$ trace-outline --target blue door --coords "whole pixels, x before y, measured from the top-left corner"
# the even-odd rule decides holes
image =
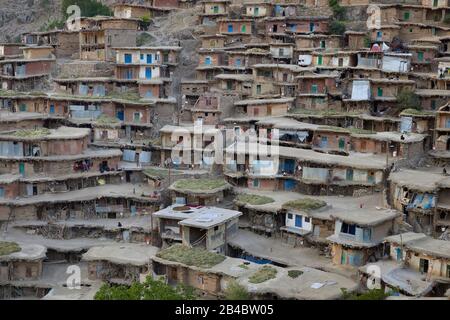
[[[302,216],[300,215],[296,215],[295,218],[295,226],[299,228],[303,227],[302,226]]]
[[[54,114],[55,112],[55,106],[54,105],[50,105],[50,114]]]
[[[446,124],[446,128],[450,128],[450,119],[448,119]]]
[[[125,54],[124,56],[124,60],[126,64],[131,64],[132,62],[132,55],[130,54]]]
[[[315,26],[313,22],[311,22],[310,25],[310,32],[314,32],[315,28]]]
[[[145,78],[147,79],[151,79],[152,77],[152,72],[151,68],[146,68],[145,73]]]
[[[286,179],[284,183],[284,187],[285,191],[290,191],[295,189],[296,185],[296,181],[291,179]]]
[[[228,26],[228,32],[231,33],[233,32],[233,26],[234,25],[230,24]]]
[[[153,58],[151,54],[147,54],[147,62],[148,64],[152,64],[153,60],[152,62],[153,59],[151,58]]]
[[[283,170],[286,172],[290,174],[293,174],[295,170],[295,161],[291,159],[286,159],[284,162],[284,166]]]
[[[328,138],[326,137],[322,137],[321,140],[321,148],[327,148],[328,146]]]
[[[122,110],[118,110],[116,114],[116,116],[120,121],[124,121],[124,111]]]

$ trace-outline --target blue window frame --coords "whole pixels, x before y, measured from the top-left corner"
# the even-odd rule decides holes
[[[233,32],[233,26],[234,25],[230,24],[228,26],[228,31],[229,33]]]
[[[126,64],[131,64],[132,62],[132,54],[124,54],[124,60]]]
[[[147,54],[147,62],[148,64],[152,64],[153,62],[153,58],[152,54]]]
[[[2,187],[0,187],[0,198],[3,198],[5,193],[4,190],[4,188]]]
[[[54,114],[55,112],[55,107],[52,103],[52,105],[50,105],[50,114]]]

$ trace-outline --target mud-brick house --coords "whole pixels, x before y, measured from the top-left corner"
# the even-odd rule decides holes
[[[213,88],[225,95],[229,95],[238,97],[244,99],[252,95],[253,76],[248,74],[218,74],[213,78],[217,80]]]
[[[19,180],[21,176],[17,174],[0,174],[0,199],[13,199],[18,197],[20,192],[19,191]]]
[[[86,18],[86,21],[82,21],[82,28],[79,33],[80,41],[80,59],[83,60],[106,61],[114,61],[115,55],[113,48],[124,47],[134,47],[136,44],[138,25],[140,20],[134,19],[102,17],[98,18]]]
[[[403,79],[398,77],[392,76],[393,77],[379,78],[369,78],[371,89],[371,99],[379,104],[387,103],[388,106],[390,101],[392,103],[397,101],[397,97],[400,92],[405,91],[414,91],[415,87],[415,81],[413,80]]]
[[[275,191],[282,190],[298,191],[305,194],[315,195],[332,194],[342,194],[349,195],[369,193],[380,189],[385,178],[385,170],[387,166],[385,157],[381,156],[352,153],[348,156],[321,153],[311,150],[279,146],[256,145],[252,150],[245,150],[245,144],[239,142],[229,146],[226,151],[229,161],[225,175],[229,181],[235,185],[246,186],[251,189]],[[275,158],[271,154],[279,155]],[[255,156],[260,155],[258,160]]]
[[[431,235],[436,231],[435,219],[435,215],[439,190],[439,182],[445,178],[442,173],[431,170],[413,170],[403,169],[400,171],[394,172],[389,176],[390,192],[388,196],[388,200],[392,207],[402,212],[405,216],[404,220],[413,226],[413,230],[417,232],[423,232]]]
[[[150,0],[150,5],[157,8],[172,8],[172,9],[181,7],[180,6],[182,1],[180,0]]]
[[[179,203],[191,206],[211,206],[222,202],[227,195],[232,186],[222,179],[181,179],[172,184],[168,189],[171,191],[172,203]]]
[[[207,34],[197,37],[200,39],[201,43],[201,48],[210,49],[224,49],[227,43],[227,37],[226,35],[216,34]]]
[[[79,44],[80,38],[78,32],[71,31],[65,30],[54,30],[56,31],[37,32],[27,33],[23,34],[22,39],[22,43],[26,45],[49,46],[53,47],[53,52],[57,58],[79,58]]]
[[[51,58],[40,59],[16,59],[0,61],[0,78],[2,82],[2,89],[5,90],[26,91],[25,92],[34,90],[36,91],[45,88],[45,83],[44,79],[46,79],[52,71],[56,59]]]
[[[396,24],[400,27],[398,35],[403,41],[408,42],[419,38],[434,37],[441,37],[448,36],[450,32],[450,28],[441,26],[421,23],[407,22],[397,22]]]
[[[154,216],[158,218],[160,235],[166,244],[180,242],[184,245],[223,253],[227,251],[227,241],[238,231],[238,221],[242,213],[238,211],[225,209],[216,207],[193,207],[182,205],[173,205],[160,211],[153,213]]]
[[[312,148],[315,150],[320,150],[324,152],[339,152],[344,154],[350,151],[350,144],[351,136],[350,138],[351,131],[343,128],[338,127],[326,126],[317,126],[314,131],[312,139]]]
[[[115,48],[116,56],[115,75],[117,79],[136,80],[149,80],[161,78],[170,78],[174,67],[176,67],[178,63],[178,52],[182,49],[179,47],[171,47],[131,47]]]
[[[220,130],[215,128],[215,126],[201,125],[197,122],[195,125],[179,126],[166,125],[160,129],[161,144],[160,148],[161,152],[161,163],[168,164],[177,168],[186,168],[203,167],[208,168],[214,163],[215,155],[215,147],[214,142],[216,138],[219,139]]]
[[[31,94],[11,91],[5,91],[0,94],[0,104],[1,102],[0,110],[5,110],[14,113],[23,113],[32,112],[44,114],[48,113],[47,105],[48,97],[45,93],[35,93]]]
[[[390,132],[365,132],[361,130],[356,130],[351,134],[350,145],[352,150],[356,152],[365,153],[370,153],[383,155],[395,161],[406,159],[412,163],[417,161],[428,151],[427,147],[429,139],[427,135],[423,134]]]
[[[437,194],[436,209],[436,213],[434,223],[434,236],[440,236],[447,231],[450,226],[450,180],[448,177],[444,177],[438,184],[439,189]]]
[[[408,45],[408,49],[412,55],[411,61],[411,65],[415,73],[416,72],[426,72],[430,73],[435,70],[433,70],[433,65],[434,59],[438,57],[439,53],[439,49],[437,46],[429,45],[428,46],[424,45]]]
[[[6,254],[0,255],[0,284],[7,284],[13,282],[40,280],[43,272],[43,262],[46,258],[47,249],[41,245],[27,244],[20,244],[8,242],[0,242],[0,248],[6,251]]]
[[[330,95],[335,96],[339,96],[340,94],[338,86],[336,81],[339,76],[336,72],[326,73],[321,73],[305,72],[303,75],[296,76],[297,86],[297,99],[296,106],[302,109],[317,109],[330,108]]]
[[[264,97],[283,94],[288,97],[293,96],[295,92],[296,81],[295,76],[308,69],[292,64],[272,64],[257,64],[253,65],[253,75],[254,79],[252,96],[257,97]]]
[[[450,90],[444,89],[416,89],[415,92],[419,97],[421,105],[423,110],[428,111],[435,111],[441,106],[445,105],[449,101],[450,97]]]
[[[0,43],[0,60],[12,58],[20,56],[24,53],[21,48],[24,46],[22,44],[10,43]]]
[[[316,34],[299,34],[294,37],[295,41],[296,49],[301,50],[307,49],[324,50],[333,50],[341,48],[341,37],[336,35]]]
[[[328,33],[329,20],[329,16],[303,16],[301,17],[287,17],[286,20],[286,30],[285,28],[286,33],[299,34],[308,34],[313,33],[324,34]]]
[[[9,132],[4,132],[0,134],[1,155],[7,157],[26,157],[26,158],[55,156],[64,155],[76,155],[82,153],[87,147],[90,133],[90,129],[83,129],[67,127],[61,127],[57,129],[26,129]]]
[[[203,0],[201,3],[203,12],[200,14],[201,18],[201,23],[207,25],[214,24],[216,20],[220,18],[224,18],[228,16],[228,10],[231,0]]]
[[[374,27],[369,29],[369,33],[370,39],[373,42],[383,42],[390,43],[394,38],[399,36],[401,27],[399,25],[395,24],[385,24],[385,25]]]
[[[367,47],[366,39],[367,37],[367,33],[362,31],[353,31],[349,30],[344,33],[344,47],[349,49],[352,50],[360,50]]]
[[[226,51],[214,48],[208,49],[201,48],[198,52],[199,58],[199,63],[196,69],[197,73],[197,79],[205,79],[212,80],[214,76],[221,73],[223,69],[228,64]],[[243,65],[238,66],[241,70],[243,67]]]
[[[65,94],[77,96],[96,97],[103,97],[112,93],[114,88],[113,79],[109,78],[66,78],[64,79],[53,79],[55,86],[55,91],[61,94]]]
[[[30,60],[35,59],[50,59],[55,58],[54,51],[53,47],[49,46],[29,46],[27,47],[22,47],[23,55],[24,59]]]
[[[220,106],[221,96],[214,94],[209,93],[204,95],[200,96],[195,104],[190,110],[192,117],[192,122],[198,121],[202,121],[203,124],[208,125],[216,125],[219,121],[220,116],[223,110],[220,110]]]
[[[259,64],[269,63],[273,61],[270,52],[262,48],[249,48],[244,51],[227,51],[228,62],[227,66],[229,70],[233,70],[233,68],[240,68],[244,67],[248,69],[252,68],[254,65]]]
[[[312,59],[312,65],[320,69],[335,69],[352,67],[356,66],[356,52],[348,51],[335,51],[330,52],[324,51],[325,52],[316,51],[311,53]]]
[[[254,0],[252,1],[246,2],[243,4],[245,12],[243,16],[247,18],[259,19],[272,16],[273,5],[274,4],[263,1]]]
[[[448,2],[445,0],[422,0],[421,2],[422,6],[429,8],[434,8],[432,9],[439,8],[448,8]]]
[[[447,289],[450,276],[449,271],[448,255],[449,249],[447,245],[449,241],[437,240],[428,237],[422,233],[407,232],[401,234],[393,235],[385,238],[384,245],[385,257],[381,260],[364,266],[359,269],[362,283],[366,283],[375,268],[379,269],[381,289],[385,290],[389,289],[397,291],[406,296],[419,297],[441,297]]]
[[[450,152],[450,104],[448,103],[437,110],[435,132],[435,150],[437,151]]]
[[[210,85],[208,80],[186,79],[182,79],[180,84],[181,88],[181,92],[183,100],[182,110],[182,114],[186,108],[188,109],[194,106],[200,96],[210,91]]]
[[[148,5],[137,4],[127,3],[115,3],[113,6],[114,13],[114,17],[118,18],[133,19],[149,19],[154,17],[153,11],[153,7]]]
[[[422,134],[428,134],[433,138],[433,131],[435,127],[435,123],[436,113],[427,111],[421,111],[414,109],[404,109],[399,115],[401,120],[401,124],[400,131],[408,133],[410,132]]]
[[[335,221],[334,234],[327,238],[330,242],[332,259],[333,263],[337,265],[361,266],[369,262],[374,262],[382,257],[382,244],[385,237],[391,235],[396,229],[396,221],[399,217],[399,213],[393,210],[379,209],[381,210],[373,209],[375,210],[351,211],[332,214]]]
[[[247,39],[244,38],[245,42],[247,42],[251,36],[253,31],[253,25],[254,21],[251,19],[218,19],[217,21],[219,26],[218,29],[220,34],[224,35],[235,36],[246,37]]]
[[[292,107],[295,98],[275,98],[273,99],[256,99],[244,100],[238,101],[234,103],[236,109],[245,113],[250,117],[258,117],[275,116],[286,115]]]
[[[275,60],[284,63],[290,63],[292,60],[294,56],[294,50],[295,44],[291,43],[284,43],[272,42],[274,43],[270,43],[270,45],[269,49],[272,56]]]
[[[99,246],[90,248],[82,257],[82,261],[88,262],[88,276],[89,280],[102,280],[110,283],[124,285],[131,285],[133,282],[140,281],[142,276],[150,274],[151,270],[152,260],[156,255],[158,248],[152,246],[140,244],[123,244]]]
[[[0,127],[2,131],[10,131],[24,129],[43,127],[47,126],[46,122],[51,120],[48,120],[48,116],[44,114],[32,112],[13,112],[5,111],[0,109]]]
[[[446,279],[450,279],[450,242],[447,241],[434,239],[420,233],[413,233],[409,232],[391,236],[385,238],[386,245],[389,245],[389,255],[391,259],[401,261],[409,268],[425,276],[429,280],[440,278]]]

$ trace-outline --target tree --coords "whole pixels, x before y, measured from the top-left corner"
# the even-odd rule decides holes
[[[420,99],[418,95],[412,91],[410,90],[401,90],[397,95],[397,103],[401,110],[408,109],[413,109],[420,110],[421,108]]]
[[[346,26],[342,21],[332,20],[329,26],[329,30],[331,34],[342,35],[345,33],[346,29]]]
[[[250,299],[250,295],[244,286],[240,285],[239,283],[235,281],[231,281],[228,285],[224,292],[225,294],[225,299],[228,300],[248,300]]]
[[[103,285],[95,295],[94,299],[97,300],[195,300],[195,293],[193,288],[188,286],[180,285],[173,287],[167,284],[162,279],[155,280],[149,275],[144,283],[135,282],[130,286],[113,286],[106,284]]]
[[[80,7],[81,11],[81,15],[84,17],[91,17],[99,15],[106,16],[111,16],[114,14],[109,7],[95,0],[62,0],[62,12],[63,16],[67,18],[68,16],[67,12],[67,8],[72,5],[76,5]]]

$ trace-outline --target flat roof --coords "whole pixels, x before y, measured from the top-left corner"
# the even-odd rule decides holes
[[[126,243],[126,244],[109,245],[92,247],[82,256],[82,261],[108,261],[117,264],[125,265],[144,266],[150,264],[152,260],[156,255],[159,250],[159,248],[150,245]]]
[[[406,169],[402,168],[397,171],[391,172],[388,180],[400,186],[405,187],[409,189],[424,192],[433,192],[437,190],[439,186],[439,183],[445,179],[445,176],[443,176],[442,171],[438,172],[434,170],[418,170]]]
[[[347,223],[356,224],[360,226],[370,227],[374,226],[379,225],[387,221],[392,220],[399,216],[401,214],[397,210],[380,208],[381,209],[374,208],[358,211],[348,211],[336,212],[332,214],[332,218],[343,221]]]
[[[367,169],[384,170],[387,166],[385,157],[371,154],[353,153],[347,156],[344,156],[322,153],[311,150],[278,146],[272,146],[272,150],[279,152],[279,156],[286,158],[293,158],[308,162],[320,164],[328,166],[336,166],[349,167],[363,169]],[[256,155],[265,153],[258,152],[261,150],[270,150],[270,146],[255,143],[255,148],[248,149],[247,143],[236,143],[226,148],[226,153],[251,154]]]
[[[407,248],[413,251],[432,256],[450,259],[450,241],[440,240],[429,237],[422,233],[417,233],[410,232],[401,234],[387,237],[385,239],[386,242],[391,242],[401,244],[401,243]]]
[[[153,215],[159,218],[163,218],[176,220],[180,220],[179,224],[181,225],[203,229],[209,229],[225,223],[242,215],[240,211],[225,209],[217,207],[190,207],[175,204],[157,212],[153,213]],[[175,209],[177,208],[186,209],[181,211]]]
[[[19,133],[23,130],[21,129],[11,132],[0,132],[0,140],[21,141],[31,141],[62,140],[66,140],[83,138],[89,136],[90,132],[90,128],[79,128],[62,126],[56,129],[48,129],[48,134],[45,134],[37,136],[18,136],[14,133]],[[29,131],[24,128],[24,132]],[[30,129],[30,133],[34,130]]]
[[[255,99],[241,100],[237,102],[234,103],[235,106],[256,105],[264,104],[268,104],[287,103],[292,102],[296,99],[294,98],[276,98],[272,99]]]
[[[0,256],[0,261],[31,261],[44,259],[46,256],[47,248],[41,245],[33,244],[24,244],[18,243],[22,251],[15,252],[7,255]]]

